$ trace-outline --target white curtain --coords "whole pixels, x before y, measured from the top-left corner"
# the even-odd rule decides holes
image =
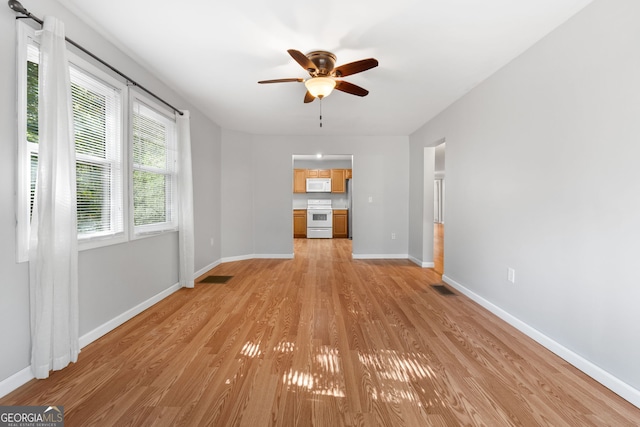
[[[29,260],[30,266],[31,352],[31,367],[35,378],[48,378],[50,370],[58,370],[77,360],[79,349],[78,323],[79,315],[78,307],[76,185],[75,147],[74,142],[71,91],[63,23],[52,17],[45,17],[41,38],[39,74],[39,150],[36,186],[30,233]]]
[[[191,153],[190,122],[190,116],[189,111],[184,111],[182,115],[176,113],[177,130],[178,138],[178,174],[179,196],[179,279],[181,287],[194,288],[194,275],[195,265],[193,201],[192,166]]]

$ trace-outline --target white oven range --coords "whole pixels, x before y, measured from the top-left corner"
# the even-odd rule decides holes
[[[309,199],[307,202],[307,238],[333,238],[332,205],[332,201],[329,199]]]

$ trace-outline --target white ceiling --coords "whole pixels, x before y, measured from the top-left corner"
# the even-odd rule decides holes
[[[338,135],[408,135],[584,7],[592,0],[329,0],[319,2],[284,0],[237,0],[233,1],[191,0],[60,0],[65,5],[181,94],[223,128],[258,134]],[[344,79],[367,89],[371,93],[363,98],[336,91],[322,101],[323,127],[319,127],[319,101],[303,104],[305,89],[302,83],[258,85],[257,80],[309,76],[288,54],[286,49],[297,49],[304,53],[314,50],[328,50],[337,55],[337,65],[369,57],[378,59],[380,66]],[[67,35],[74,40],[73,28],[67,28]]]

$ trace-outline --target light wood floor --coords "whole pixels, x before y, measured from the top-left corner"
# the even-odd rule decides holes
[[[441,275],[444,274],[444,223],[434,223],[434,270]]]
[[[66,426],[236,426],[453,426],[464,425],[507,426],[633,426],[640,424],[640,411],[461,295],[442,296],[430,286],[441,279],[432,269],[423,269],[406,260],[351,260],[351,240],[295,239],[295,260],[252,260],[227,263],[216,267],[210,274],[234,276],[225,284],[198,284],[194,290],[182,289],[82,350],[79,362],[45,380],[34,380],[0,400],[0,405],[64,405]]]

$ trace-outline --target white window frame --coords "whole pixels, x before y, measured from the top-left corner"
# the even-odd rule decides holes
[[[30,156],[33,150],[29,145],[26,132],[27,124],[27,65],[29,45],[38,45],[36,30],[19,20],[16,25],[17,31],[17,52],[16,56],[17,70],[17,152],[18,156],[17,169],[16,215],[17,219],[16,240],[16,257],[18,262],[28,261],[28,252],[30,228]],[[128,226],[125,200],[128,200],[126,183],[128,178],[126,167],[127,163],[127,151],[125,147],[124,133],[127,128],[125,96],[127,89],[126,85],[112,77],[68,50],[71,73],[78,72],[83,72],[117,89],[119,93],[120,109],[119,113],[120,125],[112,136],[118,138],[118,153],[111,153],[111,160],[104,160],[103,163],[111,162],[118,164],[121,174],[119,180],[119,197],[113,197],[110,203],[113,215],[120,211],[122,216],[122,231],[115,233],[92,233],[78,236],[78,249],[83,250],[125,242],[128,238]],[[90,159],[78,153],[77,160]],[[91,157],[90,161],[95,163],[97,158]]]
[[[175,116],[175,112],[152,98],[135,90],[129,89],[129,130],[128,134],[129,146],[129,169],[130,173],[129,182],[130,229],[133,230],[131,238],[135,239],[147,237],[166,232],[173,232],[178,230],[178,196],[177,153],[177,126]],[[134,164],[133,114],[136,102],[141,104],[163,118],[169,126],[167,145],[168,166],[165,170],[150,168]],[[166,208],[171,218],[164,222],[135,226],[134,194],[133,181],[134,171],[142,171],[156,173],[163,173],[170,177],[167,190],[171,195],[170,200],[166,201]]]

